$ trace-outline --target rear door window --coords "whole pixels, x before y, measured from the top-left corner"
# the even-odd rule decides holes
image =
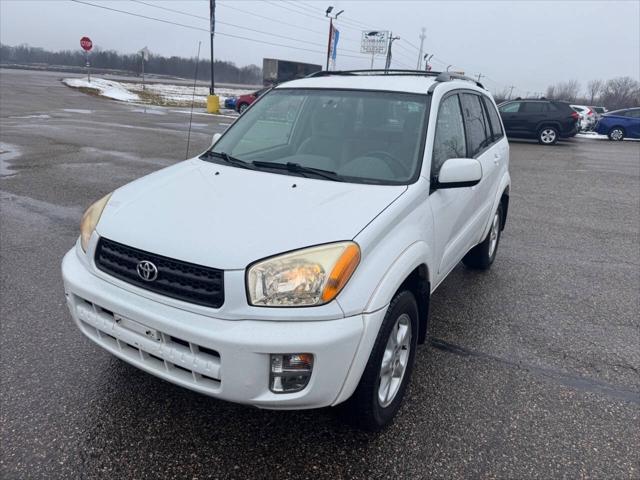
[[[500,112],[507,113],[516,113],[519,111],[521,103],[519,102],[510,102],[512,103],[505,104],[500,106],[499,108]]]
[[[525,113],[534,114],[544,113],[548,111],[547,104],[546,102],[524,102],[522,111]]]
[[[482,105],[480,95],[468,93],[462,93],[461,99],[465,124],[467,135],[468,155],[472,157],[476,155],[492,142],[492,134]]]

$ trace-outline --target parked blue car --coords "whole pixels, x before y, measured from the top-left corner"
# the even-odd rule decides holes
[[[227,97],[224,102],[224,106],[225,108],[235,110],[236,108],[237,97]]]
[[[614,111],[607,113],[601,117],[596,126],[595,130],[598,134],[607,135],[611,141],[621,141],[625,138],[631,138],[640,139],[640,108],[631,108]]]

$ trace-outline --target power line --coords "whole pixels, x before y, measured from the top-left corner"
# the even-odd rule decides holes
[[[209,17],[197,15],[177,10],[152,4],[139,0],[129,0],[129,1],[156,8],[171,12],[176,13],[195,18],[202,19],[209,21],[210,19]]]
[[[315,46],[323,47],[323,45],[317,43],[286,36],[284,35],[276,34],[259,30],[218,20],[216,20],[216,23],[258,33],[284,39],[309,44]],[[130,0],[130,1],[156,8],[197,18],[209,21],[209,17],[200,16],[181,11],[147,3],[140,0]]]
[[[92,3],[80,0],[69,0],[75,3],[82,4],[128,15],[145,19],[178,26],[194,30],[210,33],[208,29],[180,23],[140,14]],[[326,52],[317,50],[313,50],[296,46],[288,45],[279,43],[260,40],[224,32],[216,31],[216,35],[244,40],[271,46],[276,46],[314,53],[325,54]],[[360,56],[342,54],[343,57],[361,59],[364,57]]]
[[[218,4],[223,7],[238,11],[247,14],[287,26],[293,28],[304,30],[304,31],[321,35],[326,36],[326,32],[322,32],[308,29],[307,27],[303,27],[296,25],[277,19],[269,17],[246,10],[241,9],[235,6],[229,5],[225,3],[219,2]]]

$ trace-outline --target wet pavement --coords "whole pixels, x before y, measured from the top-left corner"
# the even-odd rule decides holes
[[[529,142],[511,142],[512,195],[508,222],[493,269],[483,274],[458,266],[433,296],[429,343],[419,348],[412,384],[396,423],[380,435],[364,434],[344,425],[334,409],[299,412],[270,412],[223,402],[173,386],[119,361],[84,338],[72,323],[65,304],[59,267],[61,259],[77,238],[79,218],[89,203],[125,183],[186,157],[187,109],[145,108],[88,96],[62,85],[57,74],[1,70],[0,75],[0,149],[1,401],[0,477],[5,478],[247,478],[640,478],[640,421],[640,143],[574,139],[549,148]],[[213,133],[224,130],[232,120],[195,113],[190,154],[205,149]]]

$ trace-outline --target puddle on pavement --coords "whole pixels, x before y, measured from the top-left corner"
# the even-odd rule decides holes
[[[20,150],[17,146],[6,143],[0,142],[0,177],[4,178],[11,177],[17,174],[17,173],[14,169],[8,162],[10,162],[21,156],[22,152]]]

